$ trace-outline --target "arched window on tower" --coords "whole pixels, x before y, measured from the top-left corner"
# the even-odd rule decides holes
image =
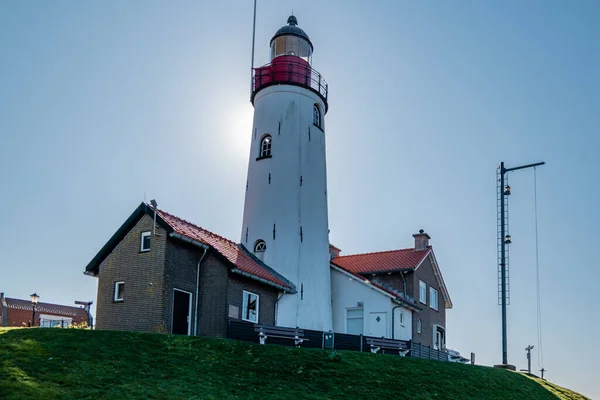
[[[318,127],[320,128],[322,127],[321,122],[321,112],[319,107],[316,103],[313,107],[313,124]]]
[[[262,137],[260,144],[260,150],[259,159],[272,157],[271,156],[272,137],[268,134]]]
[[[263,260],[263,256],[266,250],[266,244],[264,240],[260,239],[255,242],[254,249],[254,255],[262,261]]]

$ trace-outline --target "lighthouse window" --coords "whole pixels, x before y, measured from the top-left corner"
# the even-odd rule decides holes
[[[258,240],[255,244],[254,248],[254,252],[256,253],[260,253],[265,252],[266,248],[266,243],[262,240]]]
[[[259,159],[271,157],[271,149],[272,139],[270,135],[266,135],[261,139],[260,146],[260,152]]]
[[[315,104],[313,107],[313,124],[318,127],[321,128],[321,113],[319,108],[318,105]]]

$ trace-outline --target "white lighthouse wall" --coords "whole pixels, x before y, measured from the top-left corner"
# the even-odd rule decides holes
[[[392,309],[394,313],[394,339],[407,340],[412,340],[412,311],[393,302],[391,297],[342,272],[332,269],[331,274],[333,317],[333,331],[340,333],[347,333],[347,309],[358,309],[358,302],[362,303],[363,313],[363,334],[368,335],[375,331],[375,327],[371,326],[374,322],[371,316],[380,316],[386,324],[384,337],[392,338]],[[401,322],[400,313],[404,314]]]
[[[285,294],[277,304],[276,324],[282,326],[299,326],[306,329],[327,330],[332,328],[328,227],[325,139],[324,131],[313,125],[313,105],[318,104],[324,116],[324,103],[316,93],[302,87],[290,85],[275,85],[259,90],[254,99],[254,118],[241,241],[251,252],[257,240],[264,240],[267,248],[262,257],[263,261],[295,284],[298,294]],[[271,151],[272,158],[258,160],[261,140],[266,133],[272,137]]]

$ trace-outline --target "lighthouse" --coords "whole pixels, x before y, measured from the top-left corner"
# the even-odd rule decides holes
[[[255,107],[245,197],[241,243],[267,265],[295,284],[296,293],[282,295],[276,306],[276,325],[294,327],[326,331],[332,329],[332,312],[329,255],[325,133],[324,117],[328,109],[328,86],[321,74],[312,68],[313,45],[306,33],[299,27],[295,16],[290,16],[286,25],[279,29],[270,41],[270,63],[254,69],[251,101]]]

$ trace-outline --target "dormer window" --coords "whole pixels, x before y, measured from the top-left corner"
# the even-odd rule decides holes
[[[266,245],[265,241],[261,240],[258,240],[255,244],[254,249],[254,253],[264,253],[266,250]]]
[[[260,144],[260,151],[258,159],[269,158],[271,157],[271,155],[272,137],[268,134],[262,137]]]
[[[313,107],[313,124],[318,127],[321,128],[321,113],[320,109],[316,103]]]

